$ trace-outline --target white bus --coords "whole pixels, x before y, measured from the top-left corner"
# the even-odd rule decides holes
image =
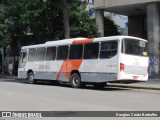
[[[84,84],[89,83],[96,85],[94,86],[99,86],[103,87],[106,83],[110,82],[115,83],[113,82],[129,83],[134,82],[147,81],[148,77],[148,66],[147,44],[146,40],[134,37],[124,36],[112,36],[114,37],[91,38],[90,39],[86,38],[82,38],[68,39],[56,41],[50,41],[43,44],[27,46],[22,47],[21,54],[18,71],[18,78],[23,79],[28,79],[29,83],[34,83],[38,80],[46,80],[66,82],[71,82],[72,87],[76,88],[80,87]]]

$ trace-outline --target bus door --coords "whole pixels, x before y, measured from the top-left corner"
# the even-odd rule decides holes
[[[101,42],[99,61],[99,82],[103,82],[112,81],[117,79],[118,69],[118,45],[119,41],[115,40],[116,41],[107,41]]]
[[[56,72],[56,78],[54,79],[62,81],[67,81],[68,82],[70,78],[68,77],[66,73],[67,73],[67,62],[69,55],[68,56],[69,50],[69,46],[67,45],[63,46],[58,46],[57,54],[56,61],[56,65],[57,67],[56,68],[57,72],[56,70],[57,74]]]
[[[27,78],[27,74],[25,69],[27,60],[27,50],[22,50],[21,53],[19,61],[18,72],[18,78],[22,78],[26,79]]]
[[[98,59],[99,47],[99,43],[88,43],[90,44],[85,44],[84,47],[84,54],[83,63],[82,63],[83,65],[81,74],[81,78],[82,82],[98,82]]]
[[[42,48],[37,48],[36,55],[36,59],[35,66],[34,75],[35,79],[45,79],[44,74],[45,67],[44,63],[45,55],[46,48],[44,47],[40,47]],[[33,64],[32,64],[33,66],[35,65]]]
[[[44,75],[47,80],[56,80],[56,74],[59,69],[58,65],[59,66],[58,64],[57,66],[57,61],[55,60],[56,56],[57,47],[48,47],[46,51],[45,66],[45,75]]]

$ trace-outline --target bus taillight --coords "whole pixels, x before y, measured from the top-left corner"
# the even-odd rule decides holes
[[[120,63],[120,71],[124,71],[125,65],[122,63]]]

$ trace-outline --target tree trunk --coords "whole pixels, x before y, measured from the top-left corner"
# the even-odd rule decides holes
[[[62,7],[63,11],[63,15],[64,27],[64,32],[66,40],[68,38],[70,38],[70,31],[69,18],[68,7],[67,0],[62,0],[63,4],[63,9]]]

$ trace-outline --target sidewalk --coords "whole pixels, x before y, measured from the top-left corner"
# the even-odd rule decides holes
[[[146,82],[142,82],[136,83],[127,84],[113,83],[108,83],[107,86],[112,87],[119,87],[126,88],[141,89],[156,90],[160,90],[160,79],[150,79]],[[18,79],[18,77],[13,75],[8,75],[2,76],[0,73],[0,79]]]
[[[0,79],[18,79],[18,76],[5,74],[4,77],[1,73],[0,75]]]
[[[127,84],[113,83],[107,84],[107,86],[114,87],[130,88],[138,89],[142,89],[155,90],[160,90],[160,79],[150,79],[146,82],[142,82],[136,83]]]

